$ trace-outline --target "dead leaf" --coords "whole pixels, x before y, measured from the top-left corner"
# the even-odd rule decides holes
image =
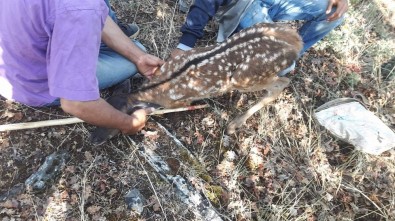
[[[113,188],[112,190],[111,188],[111,190],[106,193],[111,196],[115,194],[116,192],[117,194],[117,190]]]
[[[240,98],[237,102],[236,107],[239,108],[247,104],[247,94],[241,94]]]
[[[245,185],[248,187],[252,187],[256,185],[256,184],[259,180],[259,177],[255,175],[250,175],[252,176],[246,177],[245,181]]]
[[[97,213],[99,210],[100,212],[101,207],[99,206],[94,205],[92,206],[91,206],[87,208],[87,212],[91,215],[93,215]]]
[[[19,202],[17,200],[13,199],[12,200],[8,200],[3,203],[0,204],[0,206],[8,209],[17,208],[19,207]]]
[[[72,194],[71,197],[70,204],[73,205],[77,205],[75,204],[79,203],[79,199],[77,195],[76,194]]]
[[[225,206],[229,204],[231,197],[231,195],[226,191],[222,191],[221,197],[220,198],[221,204]]]
[[[149,203],[150,204],[151,204],[154,211],[156,212],[160,211],[160,206],[159,202],[156,197],[155,195],[151,195],[148,201]]]
[[[87,185],[84,190],[84,192],[83,196],[85,200],[89,198],[91,196],[92,188],[91,186]]]
[[[4,114],[5,117],[9,119],[13,118],[14,117],[14,113],[8,110],[6,110],[6,112]]]
[[[62,191],[61,194],[61,199],[65,200],[69,199],[69,193],[65,190],[66,191]]]
[[[189,146],[192,142],[192,141],[191,137],[187,137],[183,136],[182,138],[181,136],[181,140],[188,144]]]
[[[218,175],[223,177],[230,176],[234,171],[235,167],[234,163],[226,160],[224,160],[219,164],[217,165],[216,170],[217,168],[217,173]]]
[[[262,168],[264,164],[264,161],[263,156],[261,152],[260,148],[259,148],[255,146],[253,147],[252,147],[249,154],[248,155],[248,159],[247,163],[248,167],[252,170],[255,170],[259,168]]]
[[[68,166],[65,168],[65,172],[66,171],[70,173],[75,173],[75,166]]]
[[[264,151],[262,151],[264,156],[267,156],[270,150],[270,146],[268,145],[266,145],[263,150]]]
[[[371,193],[373,194],[370,194],[369,198],[375,203],[378,205],[381,205],[381,201],[380,201],[375,193]]]
[[[93,161],[93,157],[91,153],[92,152],[86,151],[85,151],[84,155],[87,161],[92,162]]]
[[[153,141],[157,140],[160,136],[158,133],[158,131],[147,131],[143,130],[142,133],[143,134],[145,135],[143,136]]]
[[[199,131],[196,131],[194,134],[196,138],[197,136],[197,142],[198,144],[202,144],[204,142],[204,138],[202,134],[201,135]]]
[[[9,147],[9,140],[6,138],[0,138],[0,148],[5,148]]]
[[[0,213],[1,214],[5,214],[11,216],[15,214],[16,214],[16,210],[12,209],[9,209],[5,208],[1,210]]]
[[[212,117],[211,115],[208,116],[202,119],[202,124],[208,127],[212,127],[215,126],[215,121]]]

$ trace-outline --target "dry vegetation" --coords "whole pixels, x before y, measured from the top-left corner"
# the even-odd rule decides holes
[[[83,124],[0,133],[0,194],[14,189],[39,168],[49,154],[58,150],[67,150],[71,156],[60,176],[53,180],[46,190],[36,193],[21,191],[0,204],[0,219],[5,220],[196,220],[195,216],[177,196],[172,185],[162,180],[138,152],[144,146],[156,146],[155,152],[169,164],[173,172],[186,178],[197,189],[202,191],[225,220],[395,220],[395,150],[389,150],[378,157],[358,152],[350,145],[336,139],[313,120],[314,109],[326,102],[339,97],[359,97],[362,93],[370,110],[392,129],[395,130],[395,45],[394,2],[381,0],[367,1],[352,0],[347,20],[342,26],[304,55],[298,63],[295,73],[291,75],[292,83],[273,104],[254,115],[236,135],[228,136],[224,134],[227,121],[256,100],[259,94],[227,94],[220,98],[203,101],[210,104],[210,108],[181,114],[170,114],[150,119],[144,132],[132,137],[133,143],[121,135],[102,146],[92,146],[89,142],[89,132],[93,127]],[[149,52],[165,59],[176,45],[180,34],[179,29],[186,16],[179,12],[175,1],[133,0],[114,0],[114,7],[123,22],[137,22],[142,29],[138,38],[146,47]],[[65,114],[58,108],[42,108],[36,109],[0,100],[0,124],[64,118]],[[126,207],[124,197],[129,190],[137,188],[145,198],[143,214],[138,215]],[[158,123],[164,126],[192,152],[194,157],[188,155],[181,149],[158,127]],[[213,21],[206,29],[207,36],[198,43],[202,46],[214,43],[216,25]]]

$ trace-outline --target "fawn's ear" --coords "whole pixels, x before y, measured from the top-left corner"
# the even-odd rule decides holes
[[[90,140],[94,145],[98,145],[103,144],[106,140],[110,139],[115,136],[120,132],[118,129],[111,128],[97,127],[91,134]],[[108,100],[105,100],[112,106],[116,109],[127,114],[128,104],[127,94],[116,94],[106,99]],[[130,83],[129,81],[129,85],[130,87]]]
[[[117,85],[113,86],[112,96],[113,95],[127,94],[131,92],[131,86],[130,79],[126,79],[126,80],[122,82]]]
[[[164,64],[161,66],[156,68],[152,76],[150,77],[155,77],[161,75],[161,68]]]

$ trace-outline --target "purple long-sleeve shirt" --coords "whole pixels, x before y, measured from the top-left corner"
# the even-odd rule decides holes
[[[103,0],[0,0],[0,94],[6,98],[33,106],[41,106],[52,102],[57,98],[79,101],[95,100],[99,98],[99,92],[96,74],[96,69],[101,39],[101,32],[108,13],[108,8]]]

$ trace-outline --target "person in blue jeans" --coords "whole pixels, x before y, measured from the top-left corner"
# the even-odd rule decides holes
[[[10,100],[32,106],[43,106],[60,105],[64,111],[94,125],[111,128],[116,128],[127,134],[134,134],[144,127],[148,110],[139,110],[130,115],[121,112],[113,107],[100,97],[99,90],[115,85],[137,73],[150,77],[159,66],[163,64],[162,60],[145,52],[144,48],[140,43],[132,41],[125,33],[130,33],[131,26],[118,26],[114,12],[110,9],[108,0],[59,0],[11,1],[0,1],[0,95]]]
[[[136,65],[130,60],[126,58],[112,49],[102,42],[100,46],[99,56],[96,75],[98,79],[99,85],[99,89],[105,89],[118,84],[130,78],[138,72]],[[137,25],[133,24],[125,24],[120,22],[117,17],[115,12],[111,9],[110,0],[104,0],[106,4],[109,9],[108,15],[120,28],[126,36],[131,37],[136,36],[139,30]],[[141,43],[136,40],[132,40],[134,44],[140,48],[141,50],[146,51],[145,47]]]
[[[197,39],[203,38],[203,29],[214,16],[219,21],[219,27],[217,41],[221,42],[236,32],[262,22],[265,23],[271,23],[281,21],[287,21],[300,20],[304,22],[298,31],[302,38],[304,46],[300,54],[300,56],[317,42],[326,36],[332,30],[341,24],[348,9],[348,0],[196,0],[190,8],[185,22],[181,28],[182,35],[178,43],[177,49],[173,50],[171,57],[175,57],[184,51],[189,50],[195,46]],[[280,72],[279,75],[284,75],[293,69],[294,65]]]

